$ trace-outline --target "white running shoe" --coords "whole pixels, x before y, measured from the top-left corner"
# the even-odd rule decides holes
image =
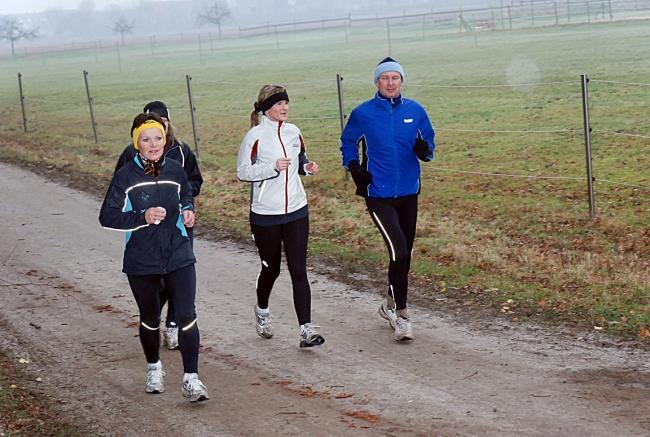
[[[164,343],[168,349],[173,350],[179,349],[178,334],[178,326],[171,326],[165,328],[163,332]]]
[[[409,319],[400,316],[396,318],[395,325],[395,341],[413,340],[412,324]]]
[[[205,386],[198,377],[198,374],[194,374],[188,379],[183,381],[182,388],[182,393],[184,397],[188,398],[190,402],[198,402],[208,400],[209,398],[208,392]]]
[[[149,364],[147,373],[146,382],[146,393],[164,393],[164,380],[165,372],[163,371],[162,364],[159,362],[155,364]]]
[[[267,339],[272,338],[273,334],[272,330],[271,317],[270,311],[266,314],[262,314],[259,312],[260,308],[255,304],[254,310],[256,318],[256,331],[259,336]]]
[[[391,328],[395,330],[395,325],[397,317],[394,309],[389,309],[387,306],[386,302],[382,302],[379,307],[378,310],[379,315],[383,318],[388,321]]]
[[[321,345],[326,341],[317,331],[318,326],[314,325],[310,323],[305,323],[307,324],[301,325],[300,340],[300,346],[301,348],[317,346]]]

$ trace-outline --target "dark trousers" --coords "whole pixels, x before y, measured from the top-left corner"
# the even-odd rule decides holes
[[[172,327],[175,323],[175,315],[174,306],[173,302],[169,299],[169,292],[165,284],[164,280],[161,280],[160,285],[160,304],[161,310],[164,305],[167,304],[167,312],[165,322],[166,327]],[[191,244],[193,247],[193,228],[186,228],[187,233]]]
[[[389,288],[388,292],[394,299],[397,310],[406,308],[408,288],[408,274],[410,269],[411,255],[416,229],[418,202],[417,195],[394,198],[366,198],[366,205],[373,221],[379,230],[386,244],[390,257],[388,273]]]
[[[160,281],[163,280],[175,309],[175,321],[179,328],[179,344],[183,362],[184,372],[189,373],[196,373],[198,369],[198,359],[200,338],[195,309],[196,279],[195,265],[193,264],[167,274],[161,275],[127,275],[134,296],[140,312],[140,321],[139,334],[142,346],[148,363],[156,363],[159,359],[159,353],[160,337],[159,333],[161,304],[159,294]]]
[[[273,285],[280,273],[281,255],[282,245],[284,247],[287,264],[292,281],[294,305],[299,324],[311,322],[311,297],[310,288],[307,276],[306,262],[309,228],[309,218],[305,217],[285,224],[265,226],[251,224],[251,228],[261,261],[262,265],[257,282],[257,299],[259,308],[268,308],[269,299]]]

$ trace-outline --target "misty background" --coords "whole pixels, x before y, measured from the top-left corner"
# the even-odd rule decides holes
[[[297,0],[98,0],[3,0],[0,9],[0,20],[19,20],[24,27],[37,30],[38,37],[32,40],[31,44],[46,44],[54,42],[104,38],[119,38],[119,26],[127,35],[160,35],[184,32],[218,30],[224,34],[233,33],[244,27],[305,20],[335,18],[350,16],[359,18],[388,16],[479,7],[529,3],[531,0],[417,0],[331,0],[327,1]],[[222,14],[219,25],[202,18],[211,13]]]

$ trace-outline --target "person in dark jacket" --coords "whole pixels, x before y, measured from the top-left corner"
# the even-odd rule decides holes
[[[434,143],[434,131],[424,108],[415,101],[402,97],[401,89],[405,76],[403,67],[393,59],[389,57],[382,60],[375,68],[374,79],[377,91],[373,98],[361,104],[353,110],[341,137],[342,163],[349,171],[356,186],[356,194],[365,198],[370,216],[383,237],[389,253],[388,286],[387,300],[379,306],[379,314],[388,321],[397,341],[414,339],[407,306],[408,276],[416,227],[418,199],[420,188],[420,161],[426,162],[433,159]]]
[[[147,393],[160,393],[164,391],[164,373],[159,354],[160,299],[159,294],[159,281],[164,280],[176,310],[175,321],[181,329],[179,339],[184,371],[182,394],[192,402],[209,399],[207,390],[198,377],[199,333],[195,309],[196,278],[194,253],[187,232],[194,224],[193,200],[185,171],[177,161],[164,158],[166,128],[159,115],[151,113],[136,116],[131,130],[134,146],[137,152],[132,161],[126,163],[114,174],[100,211],[99,220],[104,228],[126,232],[126,240],[122,271],[126,274],[140,313],[139,337],[148,363],[146,386]]]
[[[179,162],[185,171],[191,188],[191,194],[194,198],[199,195],[203,180],[197,159],[188,144],[182,141],[176,136],[175,129],[170,120],[170,112],[168,107],[163,101],[151,101],[144,106],[143,113],[156,113],[161,117],[167,130],[164,156]],[[167,302],[167,311],[163,333],[164,344],[171,350],[178,349],[178,328],[174,321],[174,305],[169,299],[169,294],[166,285],[162,282],[160,287],[161,301],[161,310]],[[137,153],[136,149],[131,142],[123,151],[118,160],[115,171],[116,172],[125,164],[133,160]],[[193,228],[187,228],[188,234],[191,243],[193,240]]]

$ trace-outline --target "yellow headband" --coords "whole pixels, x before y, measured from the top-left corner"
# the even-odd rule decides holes
[[[155,120],[148,120],[133,130],[132,136],[134,148],[137,150],[138,148],[138,139],[143,130],[150,128],[158,128],[161,132],[164,139],[166,135],[165,127],[160,123]]]

